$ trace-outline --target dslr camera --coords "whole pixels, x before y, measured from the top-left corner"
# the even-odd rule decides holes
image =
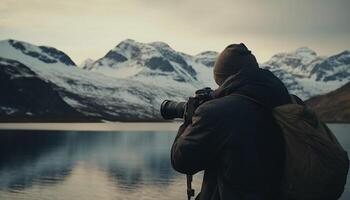
[[[164,100],[161,105],[160,110],[160,112],[163,118],[164,119],[168,120],[177,118],[181,118],[185,120],[186,121],[191,121],[194,112],[198,106],[205,102],[214,98],[214,93],[212,89],[208,87],[204,88],[196,91],[194,96],[189,98],[187,102],[179,102],[168,100]]]

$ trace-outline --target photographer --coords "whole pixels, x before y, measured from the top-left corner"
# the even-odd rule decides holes
[[[268,70],[260,69],[254,56],[243,43],[228,45],[217,59],[214,68],[214,78],[219,87],[214,91],[213,98],[199,105],[191,118],[186,120],[179,130],[171,150],[171,160],[174,169],[182,173],[192,175],[204,169],[204,176],[200,194],[196,199],[205,200],[268,200],[279,199],[279,188],[283,171],[284,152],[283,139],[279,129],[268,109],[291,102],[288,91],[281,81]]]

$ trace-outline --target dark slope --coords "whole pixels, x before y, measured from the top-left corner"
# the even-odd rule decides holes
[[[306,101],[307,105],[314,109],[321,119],[327,122],[342,123],[350,123],[350,82],[340,88],[327,94],[314,97]]]
[[[90,120],[62,100],[57,91],[54,90],[54,85],[49,82],[46,82],[39,78],[35,73],[22,63],[13,60],[5,59],[0,57],[0,89],[1,93],[0,104],[0,121],[75,121]]]

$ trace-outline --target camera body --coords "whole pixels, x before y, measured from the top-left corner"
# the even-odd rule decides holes
[[[196,91],[194,96],[189,98],[187,102],[177,102],[169,100],[165,100],[161,105],[160,112],[163,118],[165,119],[169,119],[182,118],[186,121],[191,121],[193,115],[198,106],[205,102],[214,98],[214,92],[211,88],[207,87]]]

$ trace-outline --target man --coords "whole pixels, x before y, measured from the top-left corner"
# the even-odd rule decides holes
[[[202,170],[205,171],[199,200],[268,200],[279,199],[279,188],[284,166],[284,146],[281,132],[272,116],[271,109],[277,106],[292,102],[291,101],[288,91],[281,81],[268,70],[260,69],[254,56],[243,43],[228,45],[217,59],[214,68],[214,78],[219,87],[214,92],[214,99],[206,102],[199,106],[196,110],[191,123],[181,125],[171,151],[171,160],[174,169],[184,174],[194,174]]]

